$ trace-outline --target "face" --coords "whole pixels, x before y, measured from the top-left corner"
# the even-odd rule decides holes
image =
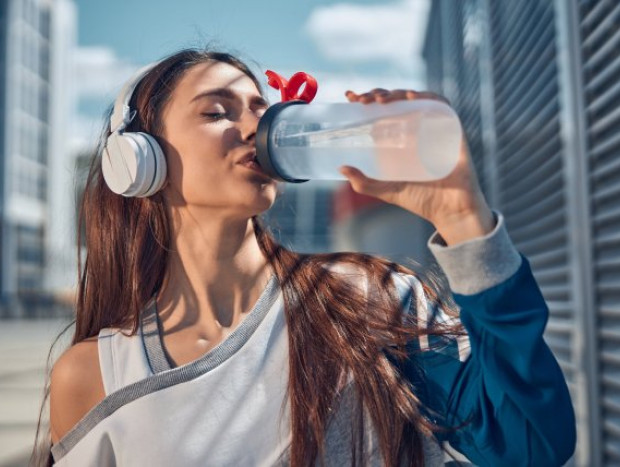
[[[277,182],[266,175],[239,162],[255,151],[255,138],[258,121],[268,106],[250,77],[227,63],[212,61],[196,65],[187,71],[179,81],[164,109],[162,120],[163,125],[162,146],[166,155],[168,171],[168,185],[166,189],[170,203],[178,205],[191,205],[212,208],[225,215],[250,217],[269,208],[275,201]]]

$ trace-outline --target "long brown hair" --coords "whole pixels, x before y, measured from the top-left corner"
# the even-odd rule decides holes
[[[425,334],[460,333],[460,328],[418,326],[413,315],[403,314],[401,304],[390,278],[394,272],[416,275],[412,270],[378,257],[356,253],[302,254],[291,251],[278,243],[259,217],[253,217],[252,222],[260,248],[272,267],[282,288],[289,339],[289,366],[288,398],[291,410],[292,443],[289,457],[292,466],[314,465],[324,454],[325,433],[345,380],[353,379],[355,397],[361,411],[369,416],[385,465],[424,465],[422,438],[436,429],[425,417],[414,387],[400,373],[393,361],[406,359],[405,343]],[[108,119],[93,158],[80,208],[78,231],[78,285],[74,333],[71,345],[97,335],[102,328],[117,327],[137,332],[141,311],[162,284],[166,270],[171,234],[162,191],[147,198],[126,198],[110,192],[103,179],[100,160],[103,145],[110,132]],[[178,81],[193,65],[209,61],[224,62],[236,67],[250,77],[262,93],[261,85],[247,66],[231,54],[186,48],[164,59],[143,78],[133,95],[131,106],[138,111],[129,131],[145,131],[157,137],[162,131],[161,113]],[[368,292],[348,282],[325,266],[331,264],[346,264],[359,270],[366,277]],[[40,421],[31,462],[37,465],[51,465],[49,432],[42,445],[37,447]],[[354,464],[363,463],[365,454],[360,444],[366,427],[360,418],[353,422],[357,434],[352,447]],[[429,299],[442,303],[436,287],[425,280],[422,284]],[[81,236],[85,236],[86,258],[82,263]],[[50,389],[47,381],[41,414]]]

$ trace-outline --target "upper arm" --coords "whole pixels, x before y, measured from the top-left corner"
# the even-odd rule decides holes
[[[85,414],[105,397],[105,392],[100,370],[98,354],[97,336],[75,344],[65,351],[54,364],[51,374],[50,383],[50,427],[53,444],[59,441]]]

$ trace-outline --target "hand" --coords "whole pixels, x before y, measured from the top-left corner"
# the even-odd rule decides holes
[[[350,182],[353,190],[361,194],[369,195],[398,206],[424,218],[433,224],[448,245],[458,243],[487,234],[493,230],[495,224],[492,213],[482,193],[468,151],[464,135],[458,160],[455,168],[446,178],[428,182],[383,181],[367,177],[358,169],[348,166],[341,166],[340,171]],[[346,91],[346,96],[350,102],[371,103],[387,103],[399,100],[430,99],[447,102],[445,98],[429,92],[418,92],[411,90],[398,90],[390,91],[378,88],[363,94],[357,94],[351,91]]]

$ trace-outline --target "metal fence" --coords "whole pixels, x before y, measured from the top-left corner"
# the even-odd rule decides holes
[[[578,419],[578,447],[574,463],[589,466],[620,464],[620,5],[616,0],[436,0],[432,2],[424,52],[427,63],[429,87],[447,96],[459,113],[468,135],[472,154],[484,190],[492,205],[504,213],[512,239],[529,259],[552,313],[545,335],[566,376],[573,398]]]

